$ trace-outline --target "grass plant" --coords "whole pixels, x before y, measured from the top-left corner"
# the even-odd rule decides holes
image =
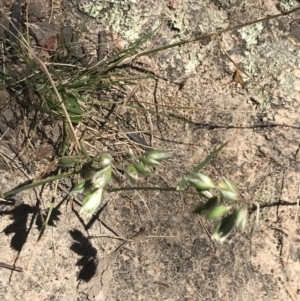
[[[224,144],[214,151],[176,185],[172,187],[153,187],[127,186],[125,182],[120,184],[118,188],[112,189],[109,185],[113,177],[113,159],[110,152],[92,152],[86,149],[84,133],[79,137],[76,128],[82,126],[86,128],[100,125],[104,134],[106,125],[113,124],[119,112],[113,109],[116,105],[127,106],[126,100],[115,101],[111,96],[118,91],[125,93],[124,87],[138,85],[139,81],[146,78],[160,78],[154,72],[133,75],[128,72],[131,61],[139,57],[150,55],[168,49],[199,41],[208,37],[218,36],[226,32],[273,19],[296,12],[300,7],[293,10],[219,31],[203,34],[195,38],[149,50],[143,47],[156,33],[157,28],[142,37],[123,50],[111,52],[100,61],[83,65],[76,59],[64,54],[64,50],[59,48],[48,62],[43,61],[32,47],[30,39],[25,35],[19,32],[17,44],[11,44],[0,73],[1,80],[0,89],[6,89],[16,98],[20,100],[20,104],[25,107],[28,113],[34,112],[36,124],[31,127],[32,131],[46,118],[50,118],[54,122],[62,122],[64,132],[61,138],[60,145],[53,162],[56,170],[53,176],[46,174],[43,178],[5,192],[0,193],[1,199],[6,199],[25,190],[69,177],[80,176],[82,181],[73,188],[71,193],[85,193],[81,213],[90,216],[96,212],[101,204],[103,195],[122,190],[155,190],[185,192],[187,185],[194,187],[195,193],[205,200],[195,209],[195,213],[203,215],[207,220],[218,220],[213,237],[222,243],[229,235],[236,226],[244,231],[247,224],[247,205],[242,202],[239,191],[234,183],[228,179],[224,179],[218,184],[208,177],[200,172],[218,153],[226,144]],[[163,160],[167,160],[171,154],[167,151],[154,149],[146,151],[139,157],[130,152],[123,162],[126,178],[130,181],[136,183],[141,176],[149,176],[153,174],[154,168],[158,168]],[[55,200],[54,196],[40,236],[44,233],[52,211]],[[142,111],[158,114],[156,109],[137,107]],[[107,98],[98,99],[97,94],[107,91]],[[176,116],[166,114],[167,117],[176,118]],[[188,110],[194,108],[184,107]],[[241,69],[241,73],[247,74]]]

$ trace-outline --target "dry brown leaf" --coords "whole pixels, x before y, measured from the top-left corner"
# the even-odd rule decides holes
[[[238,84],[240,84],[243,89],[245,85],[243,78],[241,74],[241,71],[238,69],[237,69],[234,74],[233,76],[233,80],[235,83],[237,88]]]
[[[52,156],[54,149],[52,145],[48,144],[45,144],[43,145],[39,148],[37,152],[36,157],[37,160],[41,160],[47,157],[48,157]]]
[[[46,40],[42,46],[39,56],[42,57],[49,58],[51,54],[55,53],[58,48],[58,46],[60,42],[60,37],[58,34],[55,36],[51,36]]]

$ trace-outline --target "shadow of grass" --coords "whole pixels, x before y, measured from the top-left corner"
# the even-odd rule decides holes
[[[87,282],[95,275],[97,266],[96,258],[97,252],[96,248],[94,248],[88,239],[78,230],[74,229],[69,232],[71,236],[75,241],[73,243],[70,248],[71,250],[81,256],[81,258],[77,261],[76,265],[82,267],[82,268],[79,272],[78,276],[78,280],[82,280]]]

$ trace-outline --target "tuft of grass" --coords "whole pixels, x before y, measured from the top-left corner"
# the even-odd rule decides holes
[[[104,112],[113,111],[112,107],[119,104],[123,101],[114,101],[112,95],[130,85],[136,85],[141,79],[150,78],[159,78],[159,75],[150,72],[136,77],[129,74],[127,68],[132,60],[172,48],[195,42],[209,37],[218,36],[226,32],[244,28],[296,12],[300,9],[297,7],[289,11],[242,24],[218,31],[203,34],[194,38],[148,50],[142,50],[143,45],[157,33],[159,27],[143,36],[123,50],[112,52],[99,61],[92,64],[83,65],[79,62],[81,58],[72,58],[72,52],[65,54],[64,45],[61,45],[51,59],[49,63],[45,64],[32,48],[30,38],[19,33],[19,37],[15,36],[17,29],[12,34],[19,42],[11,45],[13,51],[6,57],[7,65],[0,72],[1,81],[0,88],[8,90],[21,100],[23,94],[23,104],[27,110],[37,112],[35,120],[42,122],[45,118],[49,117],[53,120],[61,120],[65,125],[65,138],[58,156],[67,155],[61,151],[66,150],[73,140],[76,144],[77,152],[84,153],[81,149],[84,143],[80,145],[74,131],[73,125],[83,124],[91,126],[91,120],[103,125],[107,123],[109,119]],[[154,110],[136,105],[136,109],[157,115],[157,106]],[[170,118],[181,119],[167,112],[166,116]],[[107,93],[107,99],[103,99],[103,93]],[[131,102],[125,105],[133,107]],[[192,110],[195,108],[185,108],[185,110]],[[102,114],[98,113],[100,107]],[[98,99],[100,92],[102,97]],[[163,111],[158,114],[165,114]]]

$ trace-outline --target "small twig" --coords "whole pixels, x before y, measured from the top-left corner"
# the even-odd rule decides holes
[[[135,96],[134,94],[134,99],[136,103],[140,106],[144,108],[144,109],[147,113],[147,116],[146,116],[148,124],[150,128],[150,145],[152,148],[153,144],[153,131],[154,133],[153,124],[151,118],[151,116],[150,111],[149,113],[146,107],[142,101],[140,101],[139,97],[136,92]]]
[[[29,34],[29,22],[28,7],[28,3],[26,0],[26,12],[25,10],[26,16],[26,20],[25,24],[26,28],[26,36],[29,42],[30,37]]]
[[[50,162],[46,168],[38,175],[35,177],[34,181],[37,181],[41,179],[47,174],[51,171],[55,169],[58,163],[58,161],[57,160],[53,160],[55,161]]]
[[[41,284],[36,280],[28,273],[25,271],[23,271],[32,281],[42,288],[43,288],[42,284]]]
[[[142,196],[138,191],[134,192],[137,193],[142,201],[144,205],[148,212],[154,226],[156,226],[156,224],[153,218],[150,210],[146,202]]]
[[[54,3],[53,5],[53,0],[51,0],[51,7],[50,14],[48,22],[50,24],[52,20],[53,14],[53,9]]]
[[[177,238],[180,236],[168,235],[159,236],[155,235],[147,235],[149,236],[145,236],[145,238]],[[180,237],[182,237],[181,235]]]
[[[176,187],[150,187],[132,186],[127,186],[125,187],[124,187],[108,189],[107,190],[108,193],[121,191],[134,190],[147,190],[164,191],[170,191],[182,193],[182,192],[186,193],[188,192],[184,191],[176,190]],[[195,192],[194,194],[196,194]]]
[[[90,239],[101,238],[103,237],[115,239],[120,240],[127,242],[131,242],[134,240],[130,239],[127,239],[119,236],[104,234],[99,234],[101,235],[89,236],[86,238]]]
[[[201,299],[201,300],[205,300],[203,296],[195,289],[194,290],[196,293]]]
[[[20,267],[16,267],[18,266],[11,265],[1,262],[0,263],[0,268],[5,268],[10,270],[19,272],[23,272],[23,269]]]
[[[1,61],[2,73],[5,74],[6,74],[6,68],[4,54],[4,44],[1,40],[0,44],[1,46],[0,53]],[[6,83],[5,82],[5,77],[3,77],[2,80],[2,84]],[[1,137],[0,141],[2,139]]]

